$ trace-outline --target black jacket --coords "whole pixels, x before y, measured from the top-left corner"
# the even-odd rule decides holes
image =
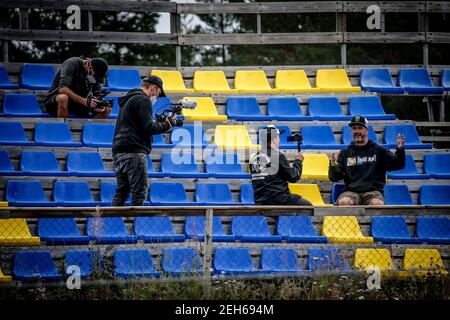
[[[345,185],[345,191],[362,192],[379,191],[383,194],[383,189],[386,182],[386,171],[402,170],[405,166],[405,152],[404,148],[396,150],[395,154],[384,148],[370,140],[365,146],[356,146],[353,143],[345,149],[341,151],[338,158],[337,165],[333,165],[330,161],[329,174],[329,180],[334,181],[344,179]]]
[[[285,155],[277,151],[272,150],[270,157],[266,153],[260,152],[256,153],[250,160],[250,169],[252,176],[252,184],[254,192],[255,203],[258,205],[269,203],[284,203],[288,202],[291,193],[288,187],[288,182],[293,183],[297,182],[300,178],[302,173],[302,163],[298,158],[294,161],[293,166],[290,165]]]
[[[124,96],[119,99],[119,103],[120,109],[116,123],[112,149],[113,155],[119,153],[141,153],[150,154],[152,139],[151,135],[163,133],[171,128],[167,122],[155,122],[152,118],[152,105],[148,96],[140,89],[132,89]]]

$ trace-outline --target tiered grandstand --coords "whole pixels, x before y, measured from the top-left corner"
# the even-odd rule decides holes
[[[250,276],[306,276],[322,272],[341,273],[361,272],[376,266],[386,275],[403,279],[448,274],[450,260],[450,150],[438,146],[450,142],[450,137],[419,134],[450,127],[444,118],[445,102],[450,90],[450,66],[422,64],[412,65],[354,66],[345,64],[345,58],[341,65],[325,65],[206,67],[110,66],[107,85],[114,108],[108,119],[54,118],[43,112],[40,106],[59,64],[4,63],[0,68],[1,111],[0,126],[0,198],[4,207],[0,208],[0,281],[9,283],[51,281],[63,283],[68,276],[67,266],[79,265],[83,279],[90,280],[98,271],[107,279],[192,276],[221,277]],[[159,98],[153,110],[156,115],[170,102],[183,98],[198,101],[195,110],[183,110],[184,126],[154,137],[152,154],[148,156],[150,189],[144,207],[111,207],[116,181],[112,165],[111,145],[118,108],[117,97],[138,86],[141,78],[150,75],[161,76],[168,98]],[[388,173],[385,190],[386,206],[336,207],[335,202],[343,187],[343,183],[333,183],[328,180],[329,159],[332,153],[345,147],[353,140],[347,123],[353,115],[365,115],[370,121],[370,139],[387,148],[394,149],[398,132],[406,136],[407,163],[405,169]],[[301,180],[289,188],[313,203],[314,207],[276,206],[255,206],[248,167],[249,156],[260,147],[259,131],[270,123],[287,130],[281,137],[281,149],[291,161],[297,153],[297,144],[286,140],[293,131],[303,134],[302,152],[305,157]],[[399,97],[412,95],[440,101],[440,122],[434,121],[430,102],[430,122],[414,122],[386,112],[381,97],[394,95]],[[298,13],[302,10],[350,13],[351,2],[338,2],[338,10],[329,3],[273,4],[259,10],[279,12],[282,4]],[[340,26],[335,34],[340,45],[365,37],[366,41],[417,41],[399,33],[379,35],[348,33]],[[27,33],[23,30],[2,30],[0,36],[4,40],[56,40],[56,31]],[[207,10],[193,4],[162,3],[155,9],[147,4],[146,10],[161,10],[177,14]],[[421,14],[450,11],[448,4],[424,1],[414,7]],[[175,34],[179,45],[186,45],[186,41],[211,43],[211,36]],[[424,37],[424,46],[435,39],[448,43],[449,36],[418,32],[415,37]],[[64,31],[70,41],[79,41],[83,31]],[[125,11],[131,2],[121,1],[122,5],[110,10]],[[26,1],[14,1],[7,7],[23,8]],[[222,35],[213,41],[225,43],[235,41]],[[319,34],[320,41],[328,43],[333,35]],[[208,5],[209,10],[226,10],[227,6]],[[228,4],[229,12],[243,9],[237,4]],[[32,5],[52,8],[52,4],[43,1]],[[180,154],[184,161],[178,163],[172,153]],[[131,42],[141,40],[135,35],[128,35]],[[386,4],[386,13],[395,8]],[[94,5],[87,10],[102,10]],[[244,42],[256,41],[250,36]]]

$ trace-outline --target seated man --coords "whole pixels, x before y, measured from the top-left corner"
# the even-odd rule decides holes
[[[329,179],[334,182],[339,180],[344,179],[345,187],[344,191],[337,200],[337,205],[384,205],[384,200],[383,190],[386,182],[386,171],[391,171],[403,169],[405,165],[405,152],[404,147],[405,137],[399,134],[397,137],[397,149],[395,154],[368,139],[368,122],[366,118],[362,116],[354,116],[349,125],[352,129],[353,139],[352,143],[345,149],[332,155],[329,170]]]
[[[267,129],[263,129],[262,139],[266,141],[261,142],[262,149],[250,158],[250,168],[255,201],[256,205],[294,205],[313,206],[310,202],[296,194],[291,194],[288,186],[288,182],[295,183],[300,179],[302,172],[302,162],[304,158],[302,154],[298,153],[294,161],[293,166],[290,165],[285,155],[279,152],[279,146],[280,142],[279,135],[285,131],[278,129],[272,125],[268,125]]]
[[[81,117],[107,118],[112,109],[108,107],[97,107],[100,101],[94,97],[94,93],[100,90],[104,82],[108,69],[108,65],[104,59],[96,58],[72,57],[63,62],[56,74],[49,91],[44,101],[44,109],[51,115],[62,118],[67,118],[69,114]]]

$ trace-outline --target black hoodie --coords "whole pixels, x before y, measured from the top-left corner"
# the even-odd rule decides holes
[[[329,180],[334,181],[344,179],[345,185],[345,191],[362,192],[379,191],[383,194],[383,189],[386,182],[386,171],[402,170],[405,166],[405,152],[404,148],[396,150],[395,154],[384,148],[369,140],[367,144],[363,146],[357,146],[353,143],[345,149],[341,151],[338,158],[337,165],[330,164],[329,171]]]
[[[119,99],[119,103],[120,109],[116,123],[112,149],[113,155],[119,153],[141,153],[150,154],[151,148],[152,139],[150,135],[159,134],[171,129],[167,122],[155,122],[152,118],[152,105],[148,96],[140,89],[132,89],[124,96]]]

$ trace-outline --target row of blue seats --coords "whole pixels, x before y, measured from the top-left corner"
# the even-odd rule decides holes
[[[350,270],[347,262],[336,248],[309,248],[307,258],[307,269],[303,268],[299,262],[295,249],[289,248],[261,248],[261,269],[255,268],[249,250],[245,248],[223,248],[219,247],[214,250],[213,265],[213,275],[265,274],[310,271],[324,271],[336,270],[345,272]],[[203,262],[198,252],[192,248],[167,248],[162,250],[161,271],[157,269],[153,261],[151,251],[147,249],[115,249],[113,263],[115,277],[123,278],[142,277],[158,277],[162,275],[175,277],[195,274],[199,275],[203,274]],[[50,251],[25,251],[16,253],[14,260],[13,273],[13,279],[23,281],[61,281],[62,275],[58,272]],[[78,266],[82,277],[88,277],[99,272],[106,272],[106,263],[98,251],[88,250],[68,250],[65,255],[64,266],[67,277],[74,272],[68,266]]]
[[[293,97],[273,98],[269,98],[267,104],[267,115],[263,115],[257,100],[253,97],[228,97],[226,103],[226,114],[229,119],[243,121],[269,121],[273,120],[284,121],[310,121],[314,120],[325,121],[343,121],[350,120],[353,115],[363,115],[370,120],[395,120],[395,114],[386,114],[378,97],[374,96],[357,96],[349,98],[348,112],[349,116],[344,114],[337,97],[311,97],[308,101],[307,115],[304,114],[297,98]],[[3,102],[3,116],[12,117],[48,117],[49,115],[42,112],[35,95],[31,94],[5,94]],[[163,98],[158,100],[154,107],[154,113],[160,113],[162,107],[170,103],[169,98]],[[109,117],[113,119],[117,117],[119,108],[118,103],[118,97],[109,97],[113,102],[113,109]]]
[[[82,152],[74,151],[68,152],[66,164],[67,171],[62,171],[55,155],[53,151],[23,151],[21,154],[20,171],[14,170],[12,164],[6,151],[0,149],[0,176],[4,175],[17,176],[55,176],[106,177],[115,177],[115,171],[106,170],[100,154],[97,152]],[[205,172],[201,172],[195,158],[193,153],[187,153],[179,158],[174,158],[178,155],[170,153],[163,153],[161,157],[160,167],[160,171],[156,172],[150,155],[147,156],[148,172],[148,177],[192,178],[217,178],[250,179],[250,174],[243,171],[237,154],[228,154],[224,153],[219,156],[215,155],[210,155],[205,158]]]
[[[67,171],[62,171],[53,151],[22,151],[19,171],[15,170],[6,151],[0,149],[0,176],[82,176],[111,177],[115,176],[115,172],[106,170],[100,154],[96,152],[80,152],[74,151],[68,152],[66,164]],[[193,154],[188,152],[178,159],[173,159],[172,153],[161,153],[160,171],[156,172],[150,154],[147,158],[148,168],[148,177],[193,178],[218,178],[241,179],[250,179],[250,174],[243,171],[237,154],[233,153],[211,154],[205,158],[205,171],[201,172]],[[444,154],[424,154],[423,173],[419,172],[412,155],[407,154],[405,168],[387,173],[389,179],[421,180],[426,179],[450,179],[450,153]]]
[[[115,124],[108,124],[86,123],[83,128],[82,142],[74,142],[67,124],[63,122],[47,123],[36,123],[34,135],[34,141],[29,141],[26,136],[21,122],[0,122],[0,145],[26,146],[31,145],[59,147],[98,147],[111,148],[113,139]],[[303,136],[302,149],[342,149],[352,141],[352,133],[348,126],[344,125],[342,131],[342,143],[337,142],[331,126],[325,125],[312,125],[299,128]],[[170,136],[170,143],[166,143],[162,135],[153,135],[153,148],[170,148],[175,147],[198,148],[215,147],[209,143],[203,127],[194,125],[185,125],[173,129]],[[382,147],[392,148],[396,147],[396,140],[399,133],[405,135],[405,149],[432,149],[432,143],[422,143],[416,129],[413,124],[385,125]],[[280,149],[297,149],[297,142],[288,142],[287,137],[292,134],[290,127],[281,125],[277,127],[286,130],[280,137]],[[369,127],[369,138],[378,144],[378,139],[373,128]],[[266,126],[262,126],[259,130],[258,141],[262,142],[262,129]]]
[[[193,239],[199,241],[204,241],[205,229],[205,218],[201,216],[186,216],[182,235],[175,232],[170,217],[135,217],[132,235],[128,232],[122,218],[87,218],[86,235],[81,235],[73,218],[40,218],[38,222],[37,233],[41,240],[53,245],[63,245],[86,244],[94,240],[97,244],[124,243],[135,243],[139,240],[151,243],[182,242],[186,239]],[[318,235],[313,226],[311,216],[279,216],[276,223],[275,235],[270,231],[268,223],[264,216],[232,216],[230,234],[225,233],[220,216],[213,216],[213,242],[235,242],[233,241],[260,243],[278,243],[282,240],[293,243],[328,243],[327,237]],[[370,234],[376,242],[387,244],[400,243],[415,243],[450,244],[450,219],[442,217],[418,217],[416,221],[416,236],[412,236],[403,217],[397,216],[384,216],[382,217],[372,217],[371,222]],[[345,228],[345,225],[335,226]]]
[[[450,69],[443,69],[441,73],[440,82],[440,87],[434,86],[426,68],[400,68],[398,75],[398,79],[397,86],[394,85],[390,72],[387,68],[361,68],[359,82],[362,89],[366,91],[372,91],[384,93],[392,93],[396,94],[405,92],[415,94],[442,94],[444,90],[450,91]],[[23,88],[34,90],[45,90],[49,89],[56,72],[55,67],[51,65],[29,64],[23,64],[20,85]],[[111,68],[109,72],[108,88],[113,91],[125,91],[139,86],[141,80],[140,75],[138,70],[134,68]],[[0,89],[17,89],[19,86],[11,82],[4,67],[0,67]]]
[[[48,207],[63,206],[67,207],[94,206],[110,206],[114,195],[116,186],[115,183],[109,183],[103,182],[100,186],[100,201],[95,201],[86,181],[55,181],[53,191],[53,201],[49,201],[44,192],[41,182],[36,180],[9,180],[6,187],[6,200],[10,206],[25,207]],[[149,190],[148,199],[143,205],[168,206],[188,206],[217,205],[254,205],[253,190],[251,184],[241,184],[240,202],[235,202],[228,183],[196,183],[196,188],[193,203],[188,198],[186,192],[182,183],[176,182],[152,182]]]

